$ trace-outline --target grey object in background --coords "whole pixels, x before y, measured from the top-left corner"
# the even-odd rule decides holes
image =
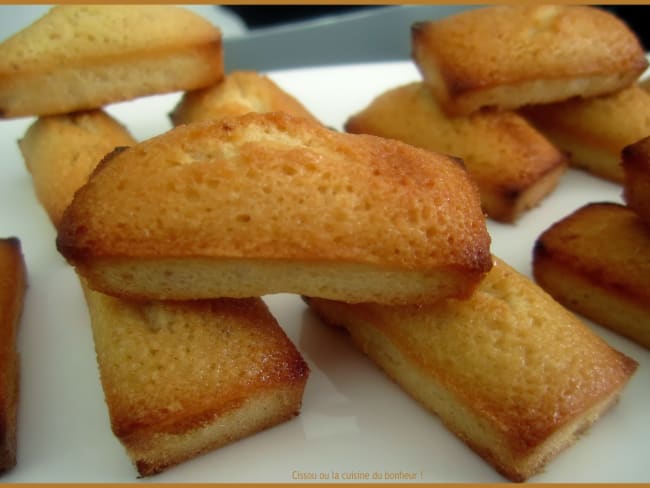
[[[297,22],[281,26],[251,30],[244,36],[224,39],[225,66],[228,73],[234,70],[252,70],[263,71],[325,65],[409,59],[411,50],[410,28],[414,22],[441,18],[473,7],[465,5],[426,5],[406,6],[389,6],[357,11],[349,14],[322,17],[317,20]]]

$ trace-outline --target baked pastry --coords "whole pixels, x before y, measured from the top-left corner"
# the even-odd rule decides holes
[[[349,333],[352,341],[408,393],[442,420],[445,425],[505,477],[513,481],[524,481],[543,469],[546,463],[571,444],[613,404],[637,367],[634,360],[613,349],[573,315],[527,278],[497,259],[492,269],[471,298],[464,300],[450,299],[424,306],[385,306],[374,304],[355,304],[311,298],[306,299],[311,309],[327,323],[344,327]]]
[[[445,111],[451,114],[467,114],[486,106],[513,109],[527,104],[556,102],[576,96],[588,97],[614,92],[633,84],[647,66],[644,49],[631,29],[621,20],[607,11],[590,6],[560,5],[513,4],[487,7],[464,11],[439,20],[416,23],[412,28],[412,56],[425,81]]]
[[[450,117],[443,112],[425,85],[420,82],[413,82],[387,91],[376,98],[364,109],[347,120],[344,130],[354,133],[365,133],[399,140],[418,147],[460,157],[479,188],[483,208],[488,217],[503,222],[514,222],[527,210],[539,204],[545,196],[553,191],[566,167],[565,156],[522,117],[511,111],[484,111],[465,116]]]
[[[648,227],[635,212],[621,204],[613,203],[592,203],[584,206],[554,224],[540,235],[535,244],[533,256],[533,271],[536,281],[557,300],[570,309],[650,349],[650,233]]]
[[[220,30],[203,18],[186,9],[165,5],[62,5],[53,8],[37,21],[0,44],[0,117],[6,118],[36,115],[46,115],[98,108],[111,103],[148,95],[195,89],[213,84],[223,76],[223,53]]]
[[[597,176],[619,183],[623,182],[623,170],[621,164],[621,152],[624,147],[650,134],[650,94],[635,84],[614,94],[586,99],[575,98],[561,103],[525,107],[522,112],[532,123],[560,148],[568,153],[571,165],[585,170]]]
[[[622,152],[622,165],[624,177],[623,182],[623,197],[628,207],[635,211],[645,222],[646,224],[650,225],[650,130],[648,136],[625,147]]]
[[[304,119],[277,112],[265,114],[250,113],[239,117],[184,125],[106,158],[64,213],[57,238],[58,249],[88,282],[92,288],[111,295],[158,299],[181,299],[260,296],[280,291],[353,301],[374,301],[386,303],[424,302],[447,296],[468,296],[491,266],[490,241],[477,190],[466,171],[453,159],[395,141],[369,136],[340,133]]]
[[[17,417],[20,392],[20,362],[17,341],[20,320],[22,313],[26,282],[26,270],[20,242],[17,238],[2,238],[0,242],[0,473],[10,469],[16,465],[17,459]]]
[[[299,413],[309,368],[260,298],[233,300],[224,299],[165,302],[120,300],[91,290],[81,280],[90,315],[99,370],[113,432],[122,443],[141,476],[151,475],[200,454],[289,419]],[[37,121],[20,144],[30,156],[29,165],[34,183],[41,193],[41,202],[46,209],[61,209],[105,153],[107,147],[128,136],[120,124],[101,111],[47,117]],[[49,214],[56,227],[57,210]]]
[[[241,115],[251,112],[257,112],[261,113],[281,111],[296,116],[305,117],[315,122],[319,122],[297,99],[282,89],[269,77],[253,71],[234,71],[212,86],[185,93],[170,115],[173,125],[185,124],[201,120],[216,119]]]
[[[202,453],[288,420],[299,413],[309,368],[260,298],[200,300],[181,302],[137,302],[121,300],[84,288],[90,314],[101,379],[113,431],[123,444],[141,476],[151,475]]]
[[[75,191],[86,182],[90,174],[103,157],[117,147],[134,145],[136,142],[125,127],[101,109],[89,111],[41,117],[32,124],[18,143],[26,165],[31,175],[36,195],[54,226],[58,227],[63,212],[72,200]]]

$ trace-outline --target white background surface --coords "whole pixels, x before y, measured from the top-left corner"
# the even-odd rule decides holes
[[[419,482],[501,482],[505,480],[442,426],[438,420],[413,401],[350,345],[344,335],[319,323],[296,296],[278,295],[266,298],[274,314],[304,356],[312,371],[305,393],[301,415],[294,420],[202,456],[149,479],[156,482],[292,482],[297,472],[332,473],[369,472],[414,472]],[[22,355],[22,394],[20,406],[18,466],[0,480],[6,482],[136,482],[136,472],[110,428],[99,380],[86,307],[74,273],[55,251],[53,229],[34,196],[30,180],[16,143],[33,119],[0,120],[0,236],[20,237],[30,273],[19,345]],[[590,323],[606,340],[641,363],[618,405],[599,421],[579,442],[550,463],[544,473],[530,480],[542,482],[650,482],[650,414],[650,352]],[[271,73],[272,78],[303,102],[323,123],[336,128],[383,90],[420,78],[410,62],[329,67]],[[581,172],[569,171],[554,194],[512,226],[488,223],[493,240],[493,252],[529,276],[533,242],[545,228],[577,208],[590,201],[621,201],[621,188]],[[180,96],[174,93],[113,105],[107,109],[141,140],[171,128],[167,116]]]

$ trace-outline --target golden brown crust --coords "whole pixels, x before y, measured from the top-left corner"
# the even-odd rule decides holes
[[[31,175],[36,195],[56,228],[64,211],[72,200],[74,193],[85,183],[97,164],[109,153],[119,146],[130,146],[136,142],[126,128],[101,109],[85,112],[48,116],[37,119],[29,128],[19,142],[19,146],[27,167]]]
[[[527,210],[535,206],[554,189],[566,165],[565,157],[523,118],[514,112],[485,111],[467,116],[450,117],[442,111],[423,83],[415,82],[389,90],[376,98],[364,109],[347,120],[345,128],[348,132],[369,134],[396,139],[418,147],[460,157],[479,188],[483,209],[490,218],[505,222],[513,222]]]
[[[569,154],[569,160],[572,165],[586,170],[596,175],[619,183],[623,182],[623,170],[621,164],[621,152],[623,148],[650,134],[650,95],[636,84],[613,94],[585,99],[572,99],[561,103],[531,106],[523,109],[522,114],[526,117],[558,146]]]
[[[181,302],[127,301],[101,294],[84,287],[90,314],[101,379],[114,433],[123,443],[142,476],[154,474],[170,466],[290,418],[298,414],[309,368],[260,298],[239,300],[225,299]]]
[[[448,300],[426,306],[389,307],[372,304],[351,304],[311,298],[306,300],[314,311],[327,322],[345,327],[358,347],[372,358],[404,389],[439,417],[455,433],[503,474],[513,481],[523,481],[541,470],[548,461],[569,445],[612,404],[637,367],[637,363],[609,346],[585,325],[528,279],[497,259],[493,267],[474,294],[467,300]]]
[[[220,30],[191,11],[173,6],[65,5],[55,7],[33,24],[0,44],[0,117],[16,117],[28,115],[46,115],[98,108],[111,103],[147,95],[195,89],[215,83],[223,76],[223,52]]]
[[[153,475],[188,459],[287,420],[298,414],[309,370],[303,359],[260,299],[175,302],[134,302],[101,295],[84,287],[91,318],[101,379],[113,431],[125,448],[141,476]],[[94,112],[46,117],[36,122],[21,143],[35,185],[44,196],[41,200],[46,208],[64,209],[62,203],[69,202],[91,172],[101,172],[104,165],[125,148],[118,148],[106,155],[117,143],[135,143],[123,128],[103,112]]]
[[[26,285],[26,270],[20,242],[17,238],[2,238],[0,242],[0,473],[12,468],[17,463],[17,415],[20,387],[20,373],[19,354],[17,350],[17,338]]]
[[[584,206],[554,224],[539,236],[534,249],[533,262],[534,276],[538,283],[565,306],[588,318],[645,346],[650,348],[650,289],[649,285],[650,269],[650,228],[630,209],[615,203],[593,203]]]
[[[440,20],[415,24],[412,31],[413,57],[432,92],[449,114],[468,114],[484,106],[497,106],[503,108],[514,108],[533,103],[547,103],[567,99],[573,96],[592,96],[613,92],[632,84],[647,66],[644,50],[633,32],[619,19],[604,10],[587,6],[555,5],[501,5],[469,10]]]
[[[352,272],[353,283],[344,291],[357,293],[356,300],[391,300],[401,290],[387,289],[383,297],[363,295],[365,271],[392,273],[423,280],[434,280],[433,288],[420,288],[417,299],[438,294],[467,295],[491,265],[489,239],[476,188],[464,169],[452,159],[394,141],[368,136],[341,134],[306,120],[281,113],[249,114],[240,117],[189,124],[129,148],[106,162],[77,194],[64,215],[57,241],[60,252],[92,281],[91,286],[108,293],[142,296],[154,293],[155,298],[195,298],[227,278],[235,281],[223,285],[229,294],[247,279],[243,274],[219,277],[220,266],[262,263],[278,271],[277,265],[287,264],[272,280],[274,288],[265,292],[306,292],[283,288],[284,272],[290,273],[295,262],[312,268],[311,282],[319,283],[319,270],[340,267]],[[122,265],[131,268],[111,277],[121,281],[116,284],[106,283],[112,266],[116,271]],[[211,295],[216,296],[258,296],[265,293],[243,289],[239,295]],[[328,296],[354,299],[333,288]],[[195,281],[196,273],[216,271]],[[147,280],[140,280],[137,273],[147,271]],[[338,278],[331,273],[328,278],[335,286]],[[146,287],[171,287],[153,290]]]
[[[236,71],[230,73],[215,85],[201,89],[185,93],[170,115],[172,122],[176,125],[185,124],[198,121],[243,115],[250,112],[266,113],[279,111],[318,122],[316,118],[295,98],[283,90],[270,78],[253,71]]]
[[[623,197],[628,206],[638,214],[644,221],[648,225],[650,225],[650,137],[645,137],[640,140],[635,142],[624,148],[622,152],[623,184]]]

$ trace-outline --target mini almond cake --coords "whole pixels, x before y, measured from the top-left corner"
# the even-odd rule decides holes
[[[120,440],[142,476],[151,475],[210,450],[288,420],[299,413],[309,368],[260,298],[238,299],[195,300],[184,302],[130,302],[94,292],[84,287],[90,312],[101,379],[113,431]]]
[[[290,419],[299,413],[309,370],[301,356],[260,298],[200,300],[166,302],[121,300],[90,290],[82,281],[91,321],[99,371],[113,431],[126,450],[141,476],[152,475],[198,455]],[[115,146],[129,142],[130,136],[120,124],[102,111],[43,117],[30,127],[20,144],[41,202],[56,228],[62,210],[104,155]]]
[[[492,265],[489,249],[490,241],[477,190],[469,175],[456,160],[392,140],[336,132],[311,121],[277,112],[187,124],[106,158],[78,193],[62,218],[57,241],[59,250],[95,290],[108,294],[134,298],[173,299],[261,296],[272,293],[296,293],[355,302],[410,303],[434,300],[446,296],[468,296]]]
[[[22,314],[26,283],[26,270],[20,242],[17,238],[1,238],[0,243],[0,473],[10,469],[17,464],[17,419],[20,390],[20,366],[17,339],[20,319]]]
[[[299,101],[282,89],[268,77],[253,71],[236,71],[229,74],[216,84],[205,88],[185,93],[170,115],[173,125],[179,125],[202,120],[217,119],[233,116],[243,115],[250,112],[262,113],[280,111],[296,116],[304,117],[314,121],[318,121]]]
[[[621,20],[604,10],[589,6],[559,5],[514,4],[493,6],[464,11],[440,20],[416,23],[412,28],[412,55],[432,93],[448,114],[467,114],[487,106],[511,109],[529,104],[557,102],[576,96],[588,97],[615,92],[634,83],[647,65],[644,49],[631,29]]]
[[[6,118],[36,115],[46,115],[98,108],[111,103],[148,95],[195,89],[213,84],[223,76],[223,56],[220,30],[201,17],[186,9],[164,5],[64,5],[55,7],[34,23],[0,44],[0,117]]]
[[[647,225],[650,225],[650,135],[624,148],[622,155],[622,166],[624,175],[623,186],[623,197],[628,206],[633,210],[644,220]]]
[[[418,147],[460,157],[479,188],[483,210],[491,219],[513,223],[527,210],[539,204],[542,199],[554,190],[566,167],[566,160],[563,154],[521,116],[511,111],[484,111],[465,116],[450,117],[442,111],[424,84],[419,81],[385,91],[360,112],[350,117],[345,124],[346,131],[353,133],[365,133],[399,140]]]
[[[592,203],[581,208],[554,224],[539,237],[534,248],[533,270],[536,281],[556,299],[570,309],[650,349],[650,229],[633,210],[617,203]]]
[[[521,113],[526,117],[552,141],[560,148],[568,153],[571,165],[588,171],[597,176],[619,183],[623,181],[623,169],[621,165],[621,152],[624,147],[650,134],[650,94],[635,84],[614,94],[584,99],[576,98],[555,104],[537,105],[524,108]]]
[[[38,119],[32,124],[19,142],[19,146],[27,167],[30,172],[37,197],[45,209],[53,225],[57,228],[64,210],[69,205],[76,190],[86,182],[90,174],[103,157],[119,146],[129,146],[136,143],[126,128],[101,109],[84,112],[47,116]]]
[[[511,481],[524,481],[542,470],[551,459],[570,445],[614,403],[638,366],[635,361],[613,349],[573,315],[527,278],[497,259],[493,267],[474,294],[467,300],[448,299],[435,304],[397,307],[374,304],[355,304],[312,298],[305,299],[312,310],[327,323],[344,327],[348,331],[353,342],[407,392],[444,422],[447,427],[502,474]]]

